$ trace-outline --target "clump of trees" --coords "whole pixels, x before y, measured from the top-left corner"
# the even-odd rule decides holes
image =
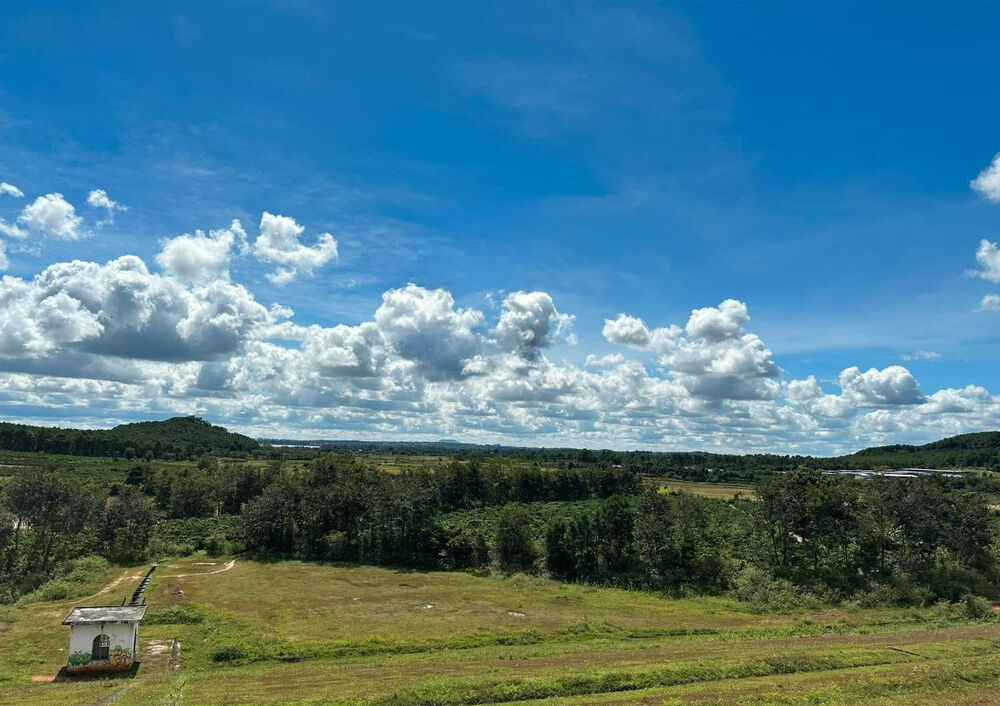
[[[135,489],[126,489],[110,504],[105,493],[54,473],[38,469],[28,469],[12,477],[0,493],[0,602],[8,602],[34,589],[60,572],[72,571],[75,560],[90,555],[102,555],[114,561],[128,563],[143,560],[156,515],[153,501]]]

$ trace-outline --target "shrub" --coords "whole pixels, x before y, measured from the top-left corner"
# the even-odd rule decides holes
[[[231,545],[224,535],[218,534],[214,534],[205,538],[203,542],[203,546],[207,554],[212,557],[218,557],[231,553]]]
[[[757,613],[786,611],[809,606],[817,602],[815,597],[786,580],[775,578],[761,568],[751,565],[745,568],[736,577],[733,582],[732,594],[735,599],[747,604],[751,611]]]
[[[991,604],[986,598],[969,593],[963,595],[959,602],[959,609],[962,616],[969,619],[976,620],[982,620],[992,617],[994,612]]]
[[[180,542],[174,542],[163,539],[159,537],[154,537],[150,542],[147,549],[149,557],[153,559],[162,559],[168,557],[184,557],[194,553],[195,548],[192,544]]]
[[[107,560],[99,556],[88,556],[65,562],[60,568],[55,577],[24,596],[20,600],[25,603],[62,600],[87,594],[95,588],[93,584],[96,577],[110,567]]]
[[[886,584],[875,583],[866,590],[857,592],[854,596],[852,602],[853,604],[863,608],[874,608],[874,607],[895,605],[899,603],[901,599],[901,595],[897,589],[890,585]]]

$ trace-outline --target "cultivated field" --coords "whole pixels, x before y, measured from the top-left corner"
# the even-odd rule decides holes
[[[680,480],[674,479],[648,476],[643,479],[645,483],[657,488],[662,492],[682,492],[707,497],[726,500],[735,498],[750,500],[757,499],[752,486],[728,483],[701,482]]]
[[[132,591],[145,567],[114,571],[100,578],[106,592],[77,600],[25,604],[0,609],[0,704],[340,704],[361,705],[533,703],[547,697],[546,704],[860,704],[996,704],[1000,678],[1000,627],[992,620],[967,622],[942,609],[881,609],[841,608],[787,615],[751,615],[735,602],[720,598],[675,599],[642,593],[583,587],[524,577],[504,578],[292,563],[272,563],[194,557],[162,564],[148,594],[150,609],[140,635],[147,653],[134,678],[79,683],[48,682],[66,659],[67,630],[58,624],[72,605],[117,603]],[[169,658],[173,640],[179,642],[179,657]]]

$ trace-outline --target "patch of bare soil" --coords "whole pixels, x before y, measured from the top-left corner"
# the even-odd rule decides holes
[[[31,675],[30,680],[31,682],[40,683],[46,683],[55,681],[57,675],[53,674],[38,674],[36,675]]]
[[[4,632],[8,630],[10,625],[6,622],[0,621],[0,632]]]
[[[166,661],[169,657],[173,640],[147,640],[142,662],[145,664],[153,664]]]
[[[166,578],[181,578],[196,577],[221,573],[229,570],[233,568],[237,560],[231,560],[225,564],[222,568],[212,571],[175,575]]]
[[[88,598],[93,598],[112,591],[127,581],[135,581],[141,579],[144,575],[142,572],[134,574],[124,575],[115,579],[96,593],[91,596],[86,597]]]

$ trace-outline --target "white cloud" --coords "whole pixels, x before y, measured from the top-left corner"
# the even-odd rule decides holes
[[[969,183],[972,189],[991,201],[1000,203],[1000,152],[993,159],[990,165],[986,168],[973,180]]]
[[[0,182],[0,195],[8,195],[17,198],[23,198],[24,194],[17,186],[6,182]]]
[[[483,322],[483,313],[470,308],[455,309],[453,296],[444,289],[431,290],[409,283],[406,287],[385,292],[382,297],[382,304],[375,313],[374,322],[399,356],[416,364],[421,372],[431,379],[453,378],[462,376],[465,362],[480,352],[483,340],[472,331]]]
[[[26,238],[29,235],[28,232],[20,228],[15,224],[6,222],[4,219],[0,218],[0,235],[4,235],[11,238],[20,239]]]
[[[229,267],[234,248],[239,252],[247,248],[247,234],[238,220],[234,220],[229,228],[210,231],[207,236],[201,231],[197,231],[192,235],[184,234],[165,241],[162,250],[155,258],[159,265],[182,282],[207,282],[218,279],[229,280]]]
[[[621,312],[615,319],[605,319],[602,334],[606,340],[613,343],[641,349],[647,348],[651,341],[651,333],[641,318],[631,316]]]
[[[727,299],[717,307],[709,307],[693,310],[685,329],[686,333],[691,337],[704,339],[710,343],[714,343],[734,338],[739,334],[749,321],[746,303],[731,299]]]
[[[284,285],[292,281],[302,274],[309,275],[316,269],[338,258],[338,248],[336,240],[328,232],[318,235],[315,246],[306,246],[299,239],[305,228],[299,225],[291,218],[264,212],[260,224],[260,233],[255,242],[253,252],[259,260],[275,267],[274,271],[268,275],[268,279],[277,285]]]
[[[995,243],[982,239],[976,252],[976,259],[981,269],[968,271],[966,275],[994,282],[1000,282],[1000,247]]]
[[[501,314],[496,330],[497,339],[505,349],[516,351],[528,357],[533,357],[538,351],[567,336],[574,320],[574,316],[558,313],[550,295],[542,291],[527,292],[519,291],[509,294],[503,301]]]
[[[0,271],[6,270],[9,266],[9,260],[6,253],[6,244],[2,241],[0,241]]]
[[[23,209],[18,219],[30,232],[40,236],[60,240],[76,240],[82,237],[81,227],[83,219],[77,215],[73,206],[58,193],[51,193],[40,197]],[[23,237],[13,232],[6,232],[13,237]]]
[[[996,294],[986,294],[981,300],[977,308],[977,311],[982,312],[989,312],[1000,311],[1000,295]]]
[[[941,359],[941,354],[937,352],[926,350],[919,350],[912,353],[902,355],[902,359],[905,361],[929,361]]]
[[[220,282],[188,289],[172,278],[151,274],[139,258],[127,255],[102,265],[80,261],[53,264],[30,281],[4,276],[0,295],[0,355],[11,357],[37,357],[63,350],[147,360],[178,361],[205,360],[231,355],[273,319],[243,286]]]
[[[49,408],[48,420],[104,423],[117,417],[159,413],[199,414],[254,433],[371,438],[459,438],[487,442],[785,452],[840,452],[887,440],[919,440],[996,426],[1000,419],[1000,399],[978,386],[924,393],[906,367],[842,371],[839,393],[826,392],[815,376],[785,382],[770,350],[749,326],[748,305],[735,299],[692,311],[684,327],[653,328],[626,313],[604,323],[604,337],[641,353],[580,354],[585,366],[548,360],[545,348],[569,337],[573,317],[558,310],[548,292],[517,292],[505,296],[492,323],[477,309],[458,307],[451,292],[411,285],[386,291],[371,319],[357,324],[301,325],[286,305],[262,306],[247,289],[229,280],[229,263],[245,246],[246,235],[237,221],[230,228],[168,239],[155,259],[163,271],[154,274],[138,257],[124,256],[103,264],[77,261],[51,264],[32,279],[0,278],[0,403],[9,410]],[[293,220],[274,216],[269,230],[286,229],[297,244],[302,231]],[[907,358],[933,359],[930,351],[918,351]]]
[[[620,354],[609,354],[602,356],[598,356],[594,354],[589,354],[585,360],[585,365],[589,367],[613,367],[625,363],[626,359],[624,355]]]
[[[856,366],[843,370],[839,377],[839,383],[844,395],[850,398],[859,406],[889,406],[919,404],[926,399],[913,375],[903,366],[893,365],[880,370],[873,368],[863,372]]]
[[[118,203],[110,198],[105,190],[101,189],[96,189],[89,192],[87,199],[87,203],[93,208],[105,209],[107,213],[106,219],[99,221],[99,225],[109,224],[114,222],[114,218],[115,212],[123,212],[128,210],[128,207]]]

